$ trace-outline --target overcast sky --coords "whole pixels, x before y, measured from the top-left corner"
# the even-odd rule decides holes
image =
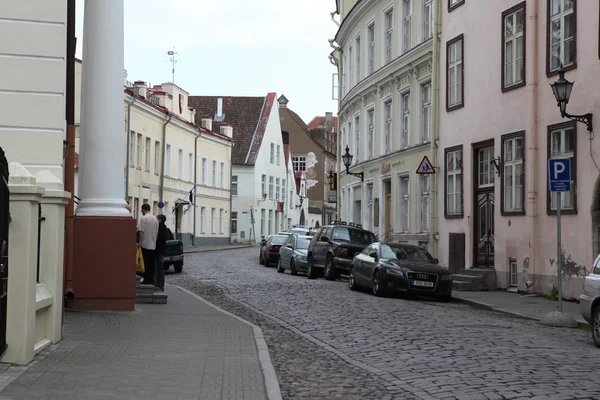
[[[175,67],[175,83],[193,95],[263,96],[270,92],[284,94],[290,101],[288,106],[308,122],[315,116],[330,111],[337,115],[337,102],[332,100],[332,74],[336,72],[334,66],[329,63],[328,56],[332,50],[327,39],[334,37],[337,27],[331,20],[330,14],[335,8],[334,0],[125,0],[125,64],[129,81],[142,80],[155,84],[172,81],[171,66],[167,52],[174,47],[179,61]],[[77,57],[82,57],[83,14],[84,0],[77,0],[77,34],[78,40]]]

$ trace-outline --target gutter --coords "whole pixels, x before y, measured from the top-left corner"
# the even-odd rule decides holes
[[[164,187],[165,160],[166,140],[166,128],[169,123],[172,120],[173,114],[170,112],[167,113],[167,118],[163,124],[162,142],[161,171],[160,179],[159,194],[159,201],[163,201]]]
[[[197,152],[197,143],[198,139],[202,137],[201,134],[201,130],[199,130],[197,135],[195,139],[194,150],[194,186],[193,191],[194,191],[193,226],[192,247],[196,247],[196,230],[197,212],[196,199],[197,177],[197,168],[198,170],[197,161],[198,157]]]
[[[230,199],[229,204],[229,221],[230,219],[229,228],[229,243],[232,244],[233,242],[231,236],[231,226],[232,204],[232,200],[233,202],[231,186],[233,173],[233,165],[232,161],[233,155],[233,150],[235,146],[235,144],[232,139],[230,146],[230,157],[229,161],[230,161],[229,188],[229,194],[230,192],[229,199]],[[252,214],[250,218],[254,218]],[[238,182],[238,186],[239,188],[239,184]]]
[[[438,249],[437,243],[434,247],[436,235],[439,242],[438,221],[438,196],[440,184],[439,177],[441,170],[438,163],[439,131],[439,111],[441,99],[440,80],[440,53],[441,41],[440,37],[441,31],[441,7],[440,2],[436,2],[433,44],[432,63],[432,99],[433,103],[432,108],[432,127],[430,149],[431,163],[435,170],[437,165],[436,174],[430,176],[430,195],[431,199],[430,206],[430,222],[429,237],[430,249],[434,249],[434,255],[437,255]]]
[[[137,96],[134,89],[132,96],[132,101],[127,101],[127,148],[126,146],[127,156],[125,170],[125,200],[127,203],[129,196],[129,182],[130,172],[131,150],[131,121],[130,123],[131,115],[131,106],[137,101]]]

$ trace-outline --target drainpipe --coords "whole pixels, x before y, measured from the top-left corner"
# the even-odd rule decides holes
[[[536,62],[528,62],[528,75],[527,79],[528,83],[529,104],[528,145],[527,158],[529,167],[527,173],[529,177],[528,194],[529,233],[530,254],[529,265],[529,276],[532,277],[532,290],[535,294],[536,277],[537,251],[537,241],[533,239],[537,237],[537,192],[536,188],[537,182],[537,163],[538,111]],[[531,0],[530,5],[527,9],[531,11],[527,19],[531,21],[531,26],[527,29],[534,34],[529,35],[527,47],[530,51],[530,60],[535,60],[538,53],[538,0]]]
[[[229,202],[229,216],[230,220],[229,229],[229,243],[232,244],[231,233],[231,224],[232,202],[232,196],[231,185],[233,173],[232,155],[235,144],[232,139],[230,143],[230,160],[229,158],[230,164],[229,163],[230,173],[230,178],[229,183],[230,181],[230,186],[229,193],[230,191]],[[251,218],[254,218],[253,214],[251,214]],[[252,237],[250,237],[250,240],[252,240]],[[238,186],[239,188],[239,184],[238,182]]]
[[[164,184],[165,162],[166,140],[166,127],[170,122],[172,118],[173,114],[171,112],[167,112],[167,117],[163,125],[162,142],[161,173],[160,177],[159,196],[159,201],[164,201],[163,197],[164,189]]]
[[[127,153],[126,169],[125,174],[125,201],[128,201],[129,193],[130,161],[131,161],[131,150],[130,146],[131,142],[131,125],[130,121],[131,117],[131,106],[137,101],[137,96],[134,88],[132,95],[132,100],[127,102],[127,145],[126,149]]]
[[[201,131],[199,130],[198,134],[195,139],[194,150],[194,189],[193,187],[194,195],[194,199],[196,199],[197,177],[197,142],[201,135]],[[196,234],[196,225],[197,211],[197,207],[194,200],[193,217],[193,228],[192,247],[196,247],[196,240],[195,242]]]
[[[75,236],[74,229],[74,216],[75,146],[75,63],[76,41],[75,25],[76,25],[76,0],[68,0],[67,23],[66,27],[67,35],[66,76],[66,140],[69,146],[66,158],[64,164],[64,190],[72,194],[71,195],[65,210],[65,235],[64,239],[65,251],[63,270],[64,277],[63,288],[63,293],[67,302],[72,302],[76,296],[73,287],[74,249]]]

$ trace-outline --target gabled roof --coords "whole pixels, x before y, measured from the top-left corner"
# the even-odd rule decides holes
[[[326,118],[325,116],[315,116],[308,124],[308,129],[311,130],[316,129],[320,127],[324,127]],[[333,126],[334,132],[338,132],[338,116],[333,116]]]
[[[233,127],[233,140],[235,144],[232,153],[232,164],[241,164],[254,165],[259,152],[273,105],[276,101],[276,93],[268,93],[266,97],[245,97],[223,96],[189,96],[188,105],[196,110],[196,123],[200,125],[201,116],[209,116],[213,118],[217,113],[218,99],[222,97],[222,113],[224,117],[222,121],[213,121],[213,125],[221,123],[227,123]]]
[[[295,135],[300,135],[305,134],[308,140],[313,142],[318,148],[329,153],[327,149],[312,136],[308,126],[302,119],[299,115],[289,108],[280,108],[279,110],[280,116],[282,119],[280,123],[283,131],[289,131],[290,136]],[[334,157],[336,156],[332,154]]]

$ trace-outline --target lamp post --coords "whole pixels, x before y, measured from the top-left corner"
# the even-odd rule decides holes
[[[352,163],[353,155],[351,155],[349,151],[349,147],[347,144],[344,155],[342,155],[342,159],[345,167],[345,171],[347,175],[358,177],[361,179],[361,182],[364,182],[364,175],[362,172],[358,173],[353,173],[349,171],[349,168]]]
[[[593,131],[592,119],[593,115],[592,113],[588,113],[581,115],[572,115],[566,112],[566,109],[573,89],[574,83],[565,79],[565,72],[562,66],[559,71],[559,79],[552,84],[551,85],[552,90],[560,110],[562,118],[568,118],[585,124],[589,132]]]

